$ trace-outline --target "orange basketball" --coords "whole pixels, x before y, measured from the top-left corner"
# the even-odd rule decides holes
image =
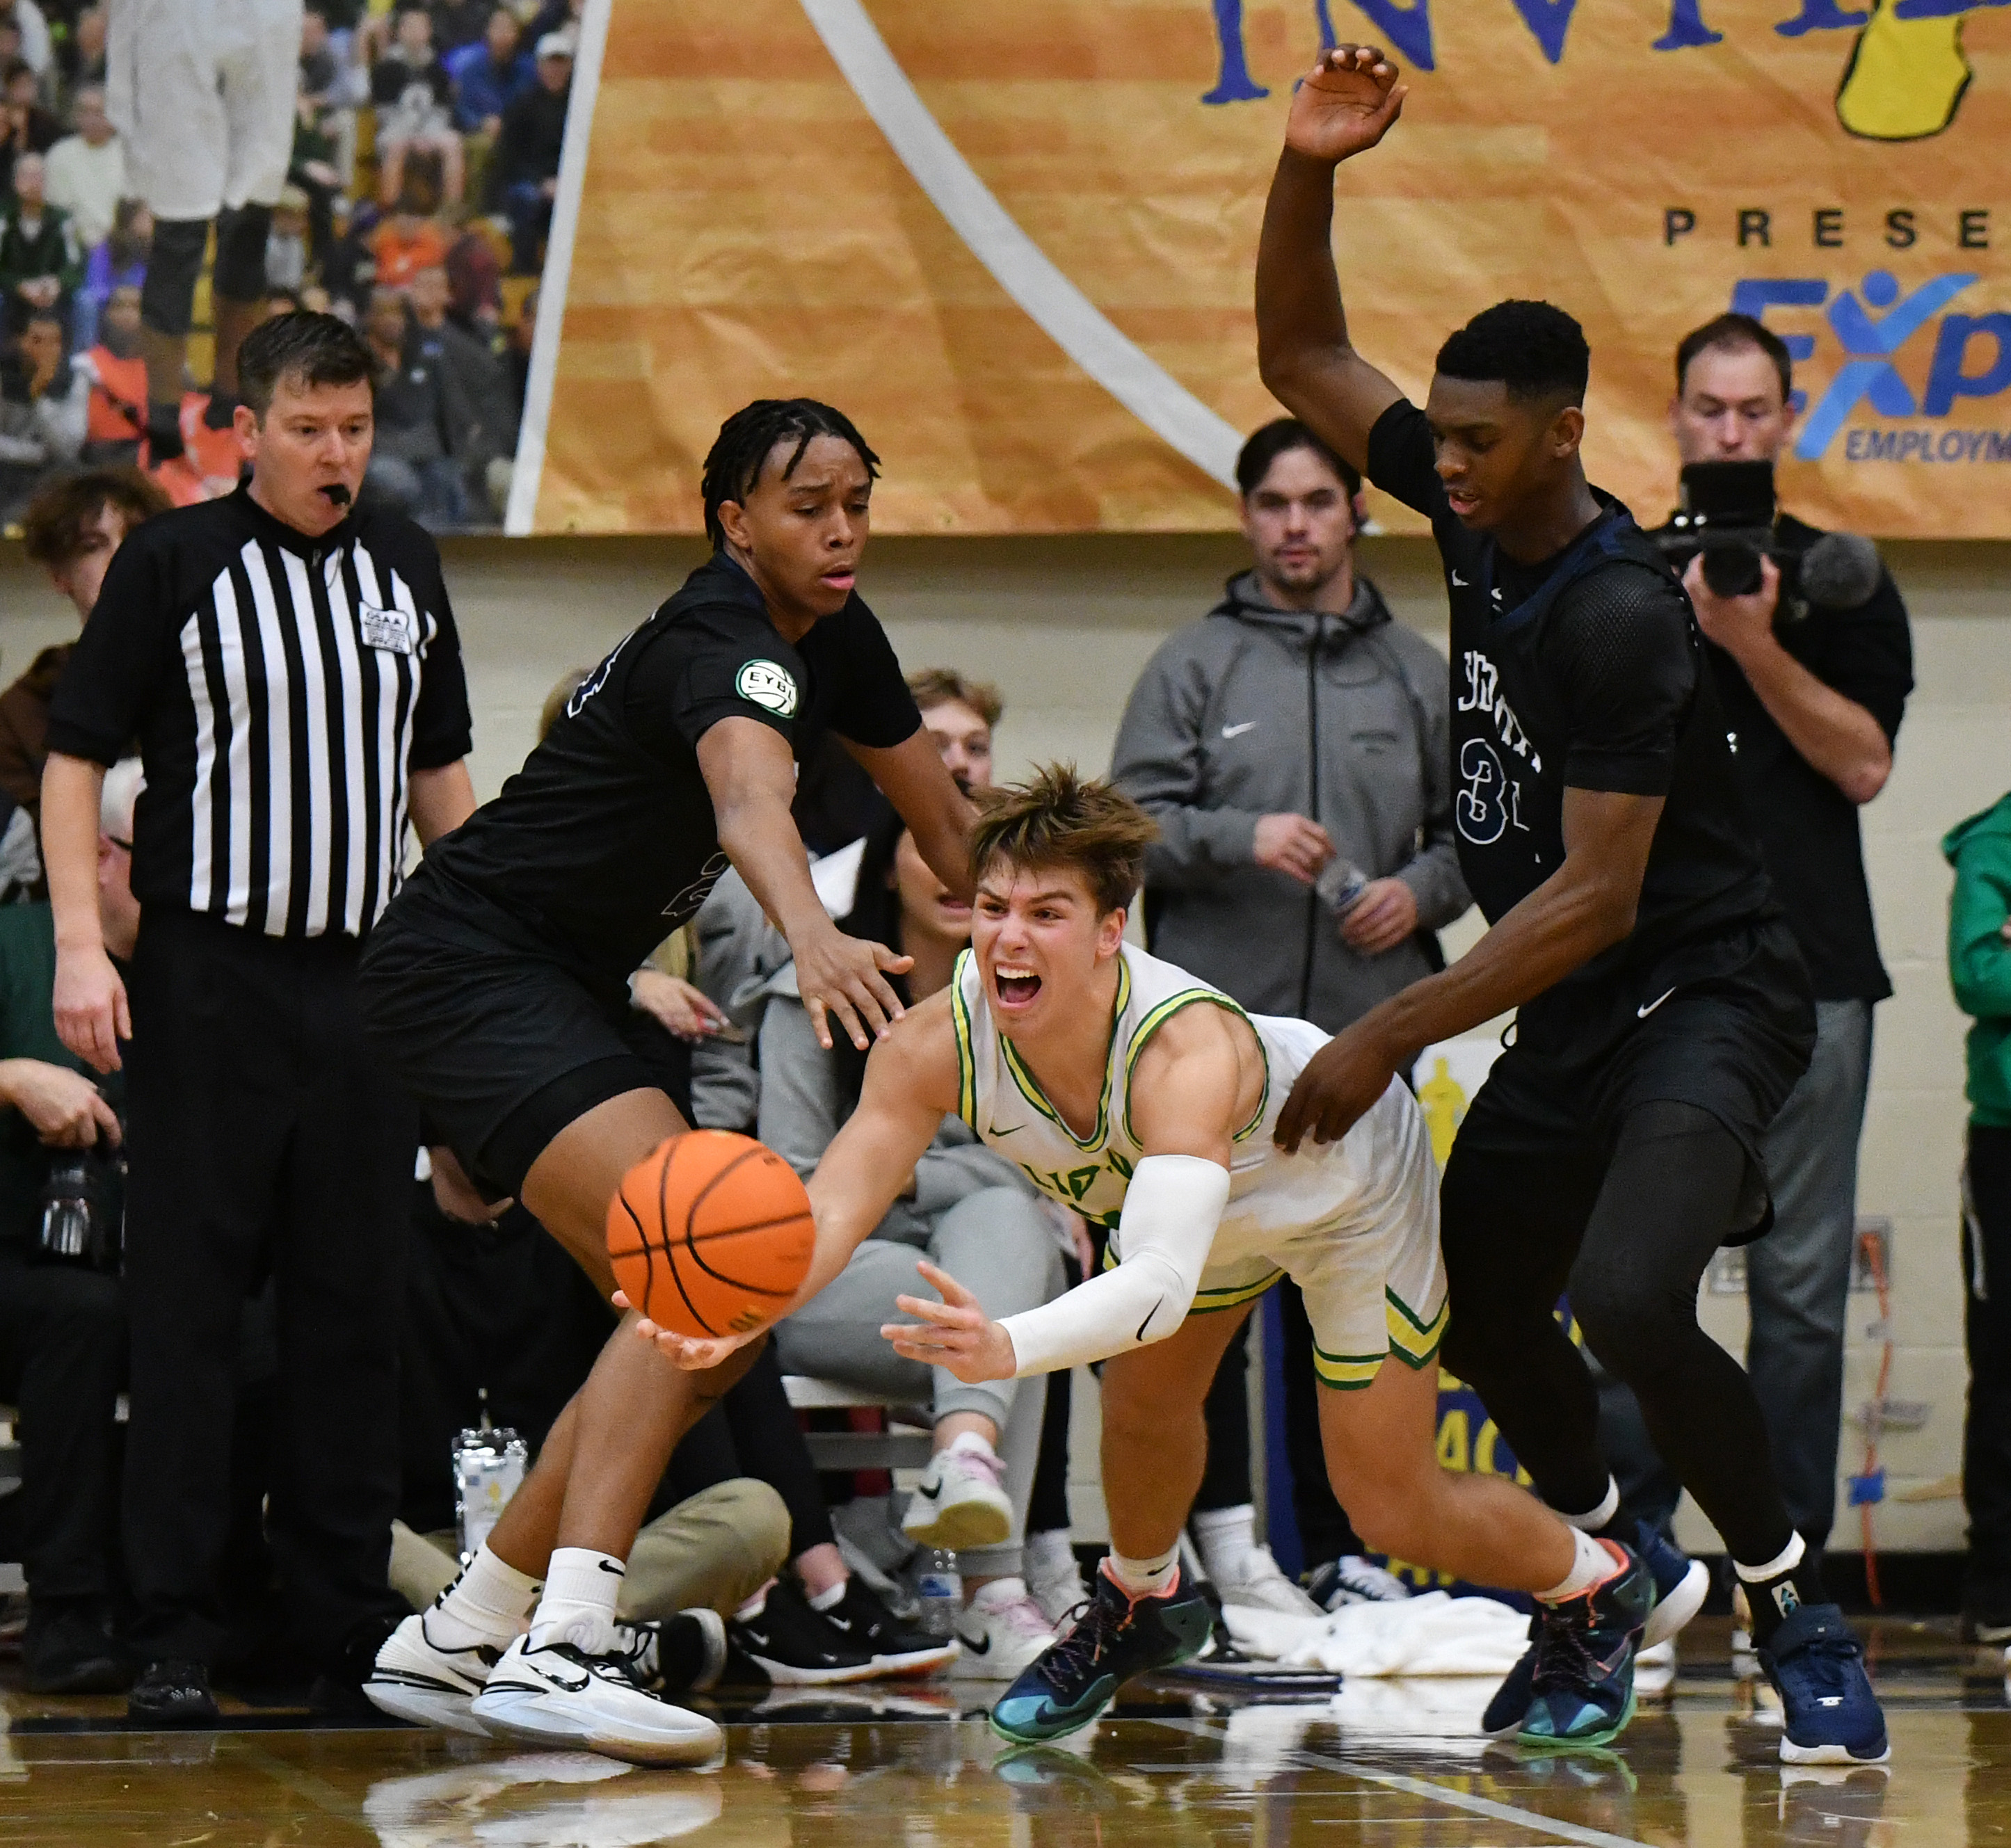
[[[615,1277],[630,1303],[661,1327],[692,1337],[710,1337],[744,1331],[769,1319],[794,1295],[810,1266],[815,1230],[804,1185],[788,1165],[767,1148],[744,1135],[703,1128],[668,1138],[627,1173],[608,1210],[606,1238]]]

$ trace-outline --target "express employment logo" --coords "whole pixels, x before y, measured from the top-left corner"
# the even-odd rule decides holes
[[[2011,312],[1967,312],[1961,299],[1980,279],[1973,272],[1944,272],[1908,289],[1888,270],[1874,268],[1855,284],[1835,287],[1821,278],[1746,278],[1734,284],[1732,310],[1767,319],[1771,311],[1820,309],[1829,337],[1778,327],[1798,366],[1816,356],[1821,346],[1840,348],[1842,364],[1812,401],[1797,391],[1796,404],[1805,413],[1794,450],[1801,459],[1815,461],[1829,452],[1840,434],[1847,461],[2011,462],[2011,429],[1933,426],[1974,407],[1964,401],[1993,399],[2011,390]],[[1911,372],[1924,349],[1928,358],[1918,397],[1901,367]],[[1903,429],[1868,420],[1871,418],[1915,420]]]

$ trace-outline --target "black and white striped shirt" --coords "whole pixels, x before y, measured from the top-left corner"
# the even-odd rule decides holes
[[[147,777],[134,823],[133,891],[142,903],[202,912],[270,936],[363,935],[397,889],[404,855],[408,772],[454,763],[471,748],[471,725],[458,643],[433,541],[413,522],[387,511],[361,508],[320,538],[308,538],[267,513],[241,488],[228,498],[163,514],[134,530],[121,547],[54,698],[48,739],[52,750],[110,764],[139,741]]]

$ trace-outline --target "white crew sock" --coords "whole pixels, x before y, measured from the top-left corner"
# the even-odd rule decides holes
[[[1245,1576],[1242,1567],[1256,1547],[1255,1511],[1251,1504],[1194,1512],[1190,1520],[1204,1568],[1217,1585],[1238,1583]]]
[[[1127,1558],[1112,1551],[1106,1556],[1103,1568],[1109,1577],[1134,1601],[1140,1597],[1166,1593],[1177,1580],[1178,1543],[1159,1555],[1141,1560]]]
[[[849,1584],[849,1579],[842,1579],[821,1592],[808,1596],[806,1601],[811,1608],[820,1613],[827,1613],[834,1609],[844,1600]]]
[[[610,1654],[616,1644],[615,1606],[626,1570],[621,1561],[611,1555],[587,1548],[564,1547],[553,1550],[543,1591],[529,1629],[531,1647],[544,1647],[568,1642],[588,1654]]]
[[[1788,1545],[1775,1559],[1761,1565],[1751,1566],[1734,1561],[1735,1570],[1739,1579],[1751,1584],[1762,1583],[1789,1572],[1803,1561],[1806,1550],[1803,1536],[1798,1531],[1792,1534]]]
[[[502,1650],[521,1633],[539,1594],[539,1580],[512,1568],[483,1544],[425,1617],[425,1635],[436,1647],[451,1650],[488,1646]]]
[[[1620,1568],[1621,1558],[1616,1551],[1575,1526],[1571,1529],[1575,1547],[1573,1565],[1564,1579],[1555,1586],[1536,1594],[1540,1601],[1554,1604],[1583,1593],[1613,1575]]]
[[[1617,1482],[1611,1476],[1604,1497],[1595,1508],[1584,1514],[1563,1514],[1561,1517],[1574,1527],[1588,1533],[1596,1533],[1611,1522],[1617,1514],[1620,1500]]]
[[[995,1461],[997,1454],[993,1444],[978,1431],[966,1430],[958,1435],[946,1447],[945,1455],[974,1451]]]

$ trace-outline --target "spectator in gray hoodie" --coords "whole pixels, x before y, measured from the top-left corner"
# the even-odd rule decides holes
[[[1151,951],[1220,987],[1252,1011],[1305,1018],[1332,1033],[1440,964],[1435,934],[1471,903],[1456,863],[1450,781],[1447,662],[1428,643],[1393,621],[1377,590],[1354,569],[1358,474],[1301,423],[1279,418],[1253,434],[1237,458],[1244,525],[1255,558],[1208,616],[1162,644],[1134,689],[1114,748],[1113,778],[1159,822],[1162,838],[1148,853],[1144,914]],[[1208,1400],[1209,1467],[1190,1522],[1205,1567],[1226,1603],[1294,1612],[1404,1595],[1401,1582],[1361,1558],[1361,1544],[1329,1490],[1318,1432],[1309,1327],[1295,1289],[1281,1289],[1288,1451],[1312,1604],[1286,1578],[1254,1530],[1241,1335],[1225,1357]],[[1337,860],[1359,871],[1342,888],[1361,888],[1339,913],[1320,897],[1315,881]]]
[[[1252,1011],[1302,1017],[1333,1033],[1438,966],[1433,935],[1471,903],[1457,867],[1449,772],[1447,663],[1430,644],[1393,620],[1378,591],[1354,569],[1355,472],[1296,419],[1279,419],[1256,432],[1238,457],[1244,528],[1255,557],[1208,617],[1163,643],[1134,686],[1116,742],[1112,778],[1159,822],[1162,837],[1147,857],[1146,913],[1151,950],[1217,985]],[[1315,892],[1315,879],[1337,854],[1367,875],[1361,896],[1339,918]]]

